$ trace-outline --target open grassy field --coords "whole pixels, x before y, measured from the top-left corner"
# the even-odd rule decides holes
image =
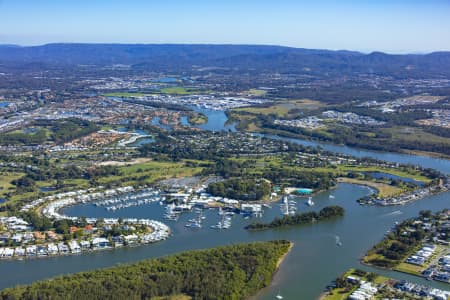
[[[187,295],[180,294],[180,295],[165,296],[159,297],[152,297],[151,300],[190,300],[193,298]]]
[[[319,101],[308,99],[298,99],[294,100],[284,101],[279,104],[286,106],[290,109],[293,109],[312,110],[320,108],[326,106],[325,104]]]
[[[186,88],[182,87],[167,87],[169,88],[164,88],[160,90],[161,93],[168,94],[185,95],[191,94],[190,93]]]
[[[331,173],[337,176],[345,176],[347,172],[370,172],[385,173],[407,178],[409,178],[427,183],[432,180],[422,175],[416,170],[400,170],[398,169],[369,166],[339,165],[331,167],[327,167],[305,168],[297,166],[290,166],[286,165],[281,156],[266,156],[257,158],[253,157],[251,159],[256,161],[255,167],[250,170],[245,170],[251,174],[260,174],[262,167],[268,168],[272,167],[278,167],[283,163],[285,168],[292,168],[298,170],[303,170],[306,172],[312,171],[316,172]],[[385,192],[389,194],[392,193],[396,193],[402,191],[400,188],[381,183],[379,184],[371,181],[367,181],[375,188],[381,188]],[[240,161],[248,160],[249,158],[242,157],[238,158],[233,158],[233,160]],[[364,180],[356,181],[353,183],[369,185]]]
[[[324,297],[320,299],[322,300],[344,300],[348,299],[348,298],[352,292],[356,290],[356,287],[352,289],[348,291],[347,291],[343,288],[336,288],[331,291],[330,294],[329,294]]]
[[[25,199],[35,199],[39,198],[42,194],[39,190],[32,192],[25,192],[16,194],[16,186],[12,184],[12,180],[17,180],[25,175],[25,173],[17,172],[2,172],[0,175],[0,198],[6,198],[7,202],[2,203],[1,205],[8,203],[13,203]],[[56,183],[53,181],[36,181],[36,187],[45,187],[54,185]],[[11,193],[7,198],[6,193]]]
[[[68,179],[64,180],[64,184],[66,185],[75,187],[81,189],[90,188],[89,181],[85,179],[71,179],[67,180]]]
[[[149,158],[138,158],[128,161],[116,161],[112,160],[110,161],[106,161],[98,163],[98,165],[105,166],[124,166],[137,164],[144,163],[151,161],[151,159]]]
[[[146,183],[153,183],[159,180],[177,177],[182,177],[193,176],[201,172],[203,168],[199,167],[189,167],[185,165],[185,162],[168,162],[148,161],[150,162],[138,163],[127,166],[119,167],[121,175],[104,177],[99,179],[99,183],[103,184],[112,183],[119,183],[123,186],[136,184],[137,182]]]
[[[410,142],[419,141],[423,142],[436,143],[442,143],[450,145],[450,139],[442,137],[426,132],[419,128],[407,127],[401,126],[397,126],[399,127],[394,127],[384,130],[391,133],[394,139],[402,140]]]
[[[277,118],[282,119],[290,117],[295,117],[298,113],[298,111],[295,112],[295,115],[290,114],[293,110],[310,110],[317,109],[324,106],[324,104],[318,101],[307,99],[298,99],[296,100],[286,100],[278,101],[271,105],[266,107],[256,106],[244,107],[232,109],[228,113],[230,119],[239,123],[237,127],[241,130],[253,132],[257,132],[261,131],[260,125],[259,116],[273,115]]]
[[[25,175],[23,174],[25,173],[11,172],[0,173],[0,198],[1,198],[8,192],[15,189],[15,187],[12,183],[12,181],[20,178]]]
[[[280,118],[287,117],[288,113],[293,109],[310,110],[319,108],[325,105],[318,101],[311,100],[307,99],[298,99],[300,100],[283,101],[277,102],[270,106],[266,107],[247,107],[237,108],[233,110],[238,112],[241,111],[257,115],[267,115],[271,114],[275,115]]]
[[[366,167],[362,166],[344,165],[339,165],[334,167],[322,167],[314,168],[314,171],[319,172],[330,172],[337,175],[344,175],[348,172],[359,172],[380,173],[384,173],[412,179],[426,183],[428,183],[432,180],[422,175],[416,170],[409,172],[396,169],[389,168],[375,167],[368,166]]]
[[[113,93],[109,93],[103,94],[103,96],[112,97],[139,97],[146,96],[147,94],[136,92],[111,92]]]
[[[259,89],[252,89],[248,90],[241,93],[252,96],[263,96],[267,94],[267,91]]]
[[[197,89],[181,87],[168,87],[160,90],[161,93],[166,94],[182,95],[186,95],[198,93],[201,92]]]
[[[418,276],[420,276],[421,273],[424,269],[424,267],[402,262],[394,268],[394,270]]]
[[[234,110],[238,111],[242,111],[254,114],[259,114],[266,115],[273,114],[279,117],[283,117],[288,113],[289,109],[289,108],[276,104],[278,105],[274,105],[267,107],[247,107],[237,108]]]
[[[397,187],[382,183],[372,181],[362,180],[350,178],[344,178],[340,177],[342,178],[338,178],[338,182],[342,182],[356,184],[368,186],[373,188],[377,190],[380,197],[387,197],[394,196],[398,195],[403,192],[403,190]]]
[[[201,113],[194,113],[190,115],[188,119],[188,122],[193,125],[199,125],[204,124],[208,122],[208,118],[205,114]]]
[[[348,172],[348,171],[359,172],[374,172],[385,173],[401,177],[409,178],[413,179],[417,181],[421,181],[425,183],[430,183],[431,179],[426,177],[426,176],[421,175],[419,171],[415,170],[407,171],[409,172],[398,169],[378,167],[366,167],[362,166],[344,165],[342,166],[340,165],[336,167],[340,170]]]

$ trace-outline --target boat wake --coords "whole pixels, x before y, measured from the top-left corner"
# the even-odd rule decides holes
[[[340,247],[341,245],[342,247],[342,243],[339,236],[337,235],[335,236],[336,244],[336,245]]]
[[[387,217],[392,216],[399,215],[403,214],[403,212],[399,210],[391,212],[381,215],[381,217]]]

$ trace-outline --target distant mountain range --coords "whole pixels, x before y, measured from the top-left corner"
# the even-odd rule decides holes
[[[230,69],[238,72],[243,71],[294,73],[330,74],[344,74],[367,73],[400,77],[413,77],[450,78],[450,52],[438,52],[422,55],[417,54],[395,55],[376,52],[365,54],[359,52],[320,50],[273,46],[251,45],[212,45],[168,44],[46,44],[48,45],[24,47],[13,45],[0,45],[0,63],[13,63],[18,64],[41,63],[53,65],[91,65],[104,66],[118,64],[130,65],[135,69],[178,70],[189,70],[210,67]]]

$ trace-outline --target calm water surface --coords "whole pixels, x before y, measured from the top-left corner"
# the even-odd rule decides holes
[[[228,119],[224,111],[223,111],[204,109],[196,107],[191,107],[194,111],[199,112],[205,114],[208,118],[208,119],[207,123],[194,126],[204,130],[215,131],[236,131],[235,124],[229,124],[227,123]]]

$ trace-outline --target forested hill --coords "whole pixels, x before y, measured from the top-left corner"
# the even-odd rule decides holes
[[[138,263],[59,277],[52,280],[36,282],[30,285],[7,289],[0,292],[0,299],[38,299],[43,300],[50,299],[54,300],[59,299],[152,299],[156,297],[179,295],[179,299],[245,299],[254,294],[261,288],[268,286],[275,271],[280,258],[289,251],[291,244],[287,241],[271,241],[221,247],[205,250],[187,252],[158,259],[145,260]]]
[[[275,46],[253,45],[200,45],[178,44],[49,44],[40,46],[21,47],[10,45],[0,45],[0,63],[42,63],[56,65],[92,65],[103,66],[117,64],[126,64],[135,69],[151,69],[164,71],[187,70],[194,68],[217,68],[252,71],[274,71],[284,73],[340,73],[345,74],[366,73],[404,77],[433,77],[442,78],[450,76],[450,52],[439,52],[423,55],[393,55],[377,52],[366,54],[349,51],[340,51],[318,50]]]

